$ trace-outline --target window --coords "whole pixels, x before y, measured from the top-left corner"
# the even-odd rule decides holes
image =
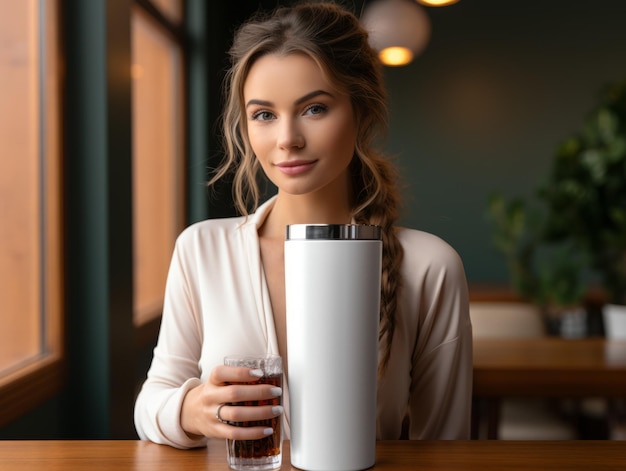
[[[183,102],[183,46],[176,24],[182,20],[182,1],[161,0],[157,2],[139,1],[133,11],[132,22],[133,130],[133,185],[134,317],[135,326],[141,326],[160,316],[162,307],[165,282],[175,240],[185,223],[184,204],[184,161],[184,136],[185,124]]]
[[[154,4],[161,13],[171,22],[177,25],[181,24],[183,20],[183,15],[182,0],[152,0],[151,4]]]
[[[60,98],[58,74],[58,2],[54,0],[28,0],[20,1],[0,0],[0,35],[0,296],[2,300],[0,343],[0,424],[6,423],[58,391],[62,383],[62,296],[61,211]]]

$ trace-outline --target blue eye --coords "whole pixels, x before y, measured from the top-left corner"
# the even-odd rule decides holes
[[[254,120],[263,121],[267,121],[273,119],[274,115],[270,112],[265,110],[261,110],[254,113],[253,114],[251,118]]]
[[[305,111],[306,114],[310,114],[315,115],[324,113],[328,109],[327,106],[320,104],[312,104],[307,107]]]

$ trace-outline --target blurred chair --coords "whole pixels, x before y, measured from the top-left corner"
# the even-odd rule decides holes
[[[474,337],[509,338],[517,338],[540,337],[546,335],[546,327],[538,308],[532,304],[517,302],[470,302],[470,317],[472,322]]]
[[[559,401],[529,398],[506,398],[487,409],[487,420],[498,420],[498,439],[509,440],[563,440],[576,439],[578,435],[575,424],[563,418]],[[481,302],[470,302],[470,316],[472,323],[474,338],[517,338],[540,337],[546,335],[546,325],[539,310],[535,305],[518,302]],[[479,419],[485,415],[480,413],[476,415]],[[482,430],[478,427],[478,434]]]

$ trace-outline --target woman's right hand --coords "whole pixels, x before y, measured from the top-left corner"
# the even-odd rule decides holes
[[[231,404],[253,401],[270,400],[282,395],[282,389],[269,384],[256,383],[263,374],[262,371],[243,367],[227,366],[220,365],[214,368],[206,382],[190,390],[186,395],[183,401],[180,420],[182,428],[192,437],[226,438],[240,440],[248,440],[259,439],[272,434],[273,430],[267,427],[255,426],[246,427],[233,425],[231,423],[265,420],[278,416],[283,412],[282,406],[263,405],[255,406],[229,405]],[[217,413],[220,404],[219,417],[222,421],[218,420]]]

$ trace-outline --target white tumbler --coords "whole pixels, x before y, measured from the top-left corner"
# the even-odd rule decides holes
[[[290,421],[290,443],[291,465],[307,471],[346,471],[367,469],[375,465],[376,419],[376,404],[382,244],[380,227],[364,225],[289,225],[287,229],[285,247],[285,273]]]

